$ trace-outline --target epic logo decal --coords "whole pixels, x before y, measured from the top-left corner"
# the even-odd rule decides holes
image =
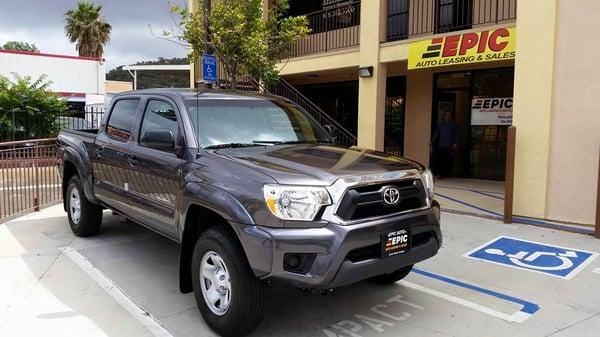
[[[467,33],[459,35],[453,35],[442,38],[436,38],[432,39],[431,46],[428,47],[426,52],[422,54],[423,58],[439,57],[441,52],[441,57],[450,57],[464,55],[470,50],[477,47],[477,53],[483,53],[489,48],[490,51],[499,52],[503,50],[508,44],[507,38],[510,36],[510,32],[505,28],[501,28],[493,31],[484,31],[479,34],[475,33]]]
[[[409,45],[409,56],[408,69],[414,69],[447,65],[510,59],[515,58],[515,40],[514,38],[515,30],[514,26],[509,28],[500,28],[493,30],[452,35],[414,42]]]

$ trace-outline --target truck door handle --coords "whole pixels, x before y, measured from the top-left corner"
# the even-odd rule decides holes
[[[137,158],[135,157],[137,156],[132,155],[128,157],[127,160],[130,166],[136,166],[138,162]]]

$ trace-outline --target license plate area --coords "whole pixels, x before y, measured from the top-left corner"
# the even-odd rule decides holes
[[[410,250],[410,234],[408,230],[402,229],[396,229],[398,230],[389,231],[385,233],[381,234],[381,257],[384,258],[406,253]]]

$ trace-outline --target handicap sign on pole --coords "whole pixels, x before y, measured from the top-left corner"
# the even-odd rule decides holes
[[[582,250],[550,245],[519,239],[503,236],[501,236],[489,242],[464,254],[463,257],[469,258],[535,272],[565,279],[571,279],[597,257],[597,253]]]
[[[217,63],[215,55],[206,54],[202,56],[202,77],[204,82],[213,83],[217,81]]]

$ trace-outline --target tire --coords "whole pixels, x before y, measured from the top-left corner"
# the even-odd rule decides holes
[[[235,238],[235,234],[224,227],[212,227],[202,234],[195,245],[192,261],[192,276],[194,293],[199,310],[206,323],[216,332],[223,337],[244,335],[254,329],[259,323],[263,315],[264,305],[266,294],[266,283],[256,278],[251,269],[241,246]],[[215,296],[219,296],[218,300],[212,305],[208,303],[208,298]],[[208,271],[209,277],[201,275],[201,270]],[[219,288],[219,293],[211,290]],[[214,288],[210,287],[214,283]]]
[[[98,233],[102,220],[102,207],[91,202],[87,199],[83,190],[82,185],[78,176],[73,176],[69,181],[65,198],[67,209],[68,220],[72,231],[76,236],[83,237],[93,236]]]
[[[368,279],[368,281],[379,284],[385,285],[394,283],[404,278],[412,271],[413,265],[408,266],[404,267],[397,270],[392,273],[388,274],[379,275]]]

